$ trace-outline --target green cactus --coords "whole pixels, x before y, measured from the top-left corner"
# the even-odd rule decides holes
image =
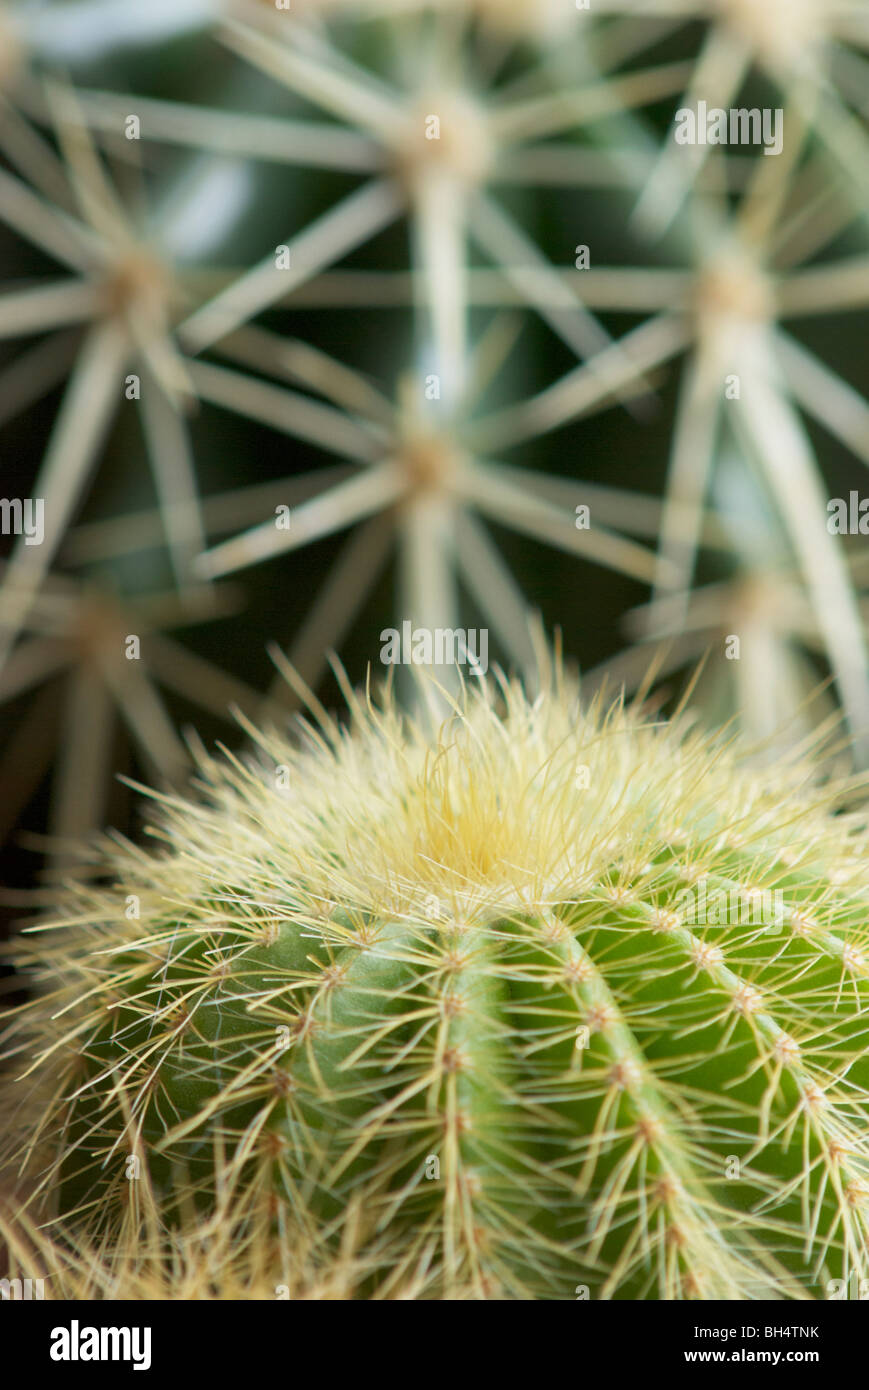
[[[695,732],[684,715],[665,725],[622,705],[581,708],[578,690],[560,673],[533,701],[516,684],[476,685],[437,730],[350,693],[350,727],[319,713],[294,739],[249,728],[257,750],[245,761],[197,750],[201,780],[195,800],[154,794],[157,852],[116,844],[105,866],[112,886],[71,888],[63,916],[16,949],[19,962],[39,979],[39,996],[14,1019],[6,1050],[19,1060],[17,1148],[31,1179],[30,1219],[54,1215],[57,1249],[98,1251],[111,1283],[112,1261],[144,1249],[164,1293],[184,1284],[171,1261],[209,1233],[226,1241],[217,1287],[260,1297],[294,1285],[300,1251],[313,1252],[319,1270],[353,1269],[334,1296],[442,1298],[824,1298],[827,1279],[867,1275],[869,1070],[864,1019],[869,993],[869,855],[858,785],[832,782],[812,756],[759,773],[726,740]]]

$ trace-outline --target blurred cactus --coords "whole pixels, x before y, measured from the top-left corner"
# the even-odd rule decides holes
[[[66,568],[65,533],[102,474],[97,466],[132,371],[175,581],[184,591],[205,541],[202,498],[215,490],[213,408],[294,437],[347,463],[343,474],[286,480],[295,526],[281,533],[265,508],[249,534],[197,562],[203,577],[309,545],[360,522],[289,646],[306,680],[320,680],[326,651],[369,618],[363,602],[397,553],[395,616],[452,628],[473,608],[490,623],[499,655],[522,670],[531,659],[523,575],[507,567],[487,527],[494,524],[653,584],[669,623],[656,637],[677,640],[700,566],[714,577],[727,546],[703,555],[722,449],[735,445],[750,463],[741,508],[767,517],[756,552],[779,550],[807,599],[861,761],[869,708],[869,669],[858,598],[822,509],[827,487],[796,407],[802,407],[865,461],[869,405],[777,320],[862,307],[867,293],[860,179],[842,178],[842,161],[866,142],[852,99],[863,34],[859,17],[807,4],[786,25],[743,4],[721,4],[698,51],[685,24],[692,10],[624,3],[373,3],[316,4],[190,3],[138,11],[80,0],[57,17],[51,4],[7,6],[8,98],[0,113],[0,147],[13,167],[3,176],[0,219],[74,272],[73,278],[12,282],[0,303],[3,338],[48,335],[0,374],[0,420],[26,409],[73,371],[43,462],[19,488],[46,499],[47,535],[41,547],[18,544],[0,594],[3,649],[9,652],[54,558]],[[577,530],[585,470],[553,468],[546,438],[582,440],[580,421],[619,402],[631,411],[617,437],[642,427],[663,369],[687,346],[693,346],[674,419],[666,502],[653,529],[627,540],[634,498],[616,488]],[[755,66],[789,94],[810,89],[813,100],[786,106],[786,148],[772,161],[742,150],[677,146],[668,127],[659,158],[655,128],[641,113],[679,100],[736,101]],[[192,56],[216,41],[239,61],[223,107],[58,83],[51,65],[110,67],[142,45],[151,55],[171,39]],[[408,307],[411,326],[362,369],[329,350],[250,324],[272,309],[309,336],[325,318],[318,305],[370,315],[374,325]],[[235,273],[217,260],[237,224],[246,226],[257,265]],[[777,727],[787,724],[825,670],[808,666],[773,712]],[[751,730],[769,721],[753,703],[757,682],[722,680]],[[407,218],[412,256],[408,274],[394,261],[400,244],[382,235],[397,218]],[[275,213],[262,171],[314,214]],[[621,188],[632,237],[613,237],[612,188]],[[532,354],[548,353],[550,380],[541,380],[515,342],[520,329]],[[368,241],[382,248],[357,268],[330,269]],[[618,341],[612,315],[655,315]],[[184,167],[166,160],[179,145],[195,152]],[[604,265],[610,240],[630,265]],[[259,198],[273,226],[249,220]],[[257,481],[246,462],[232,482]],[[642,549],[647,539],[659,543],[657,564]],[[584,363],[565,372],[564,348]],[[153,212],[142,221],[142,180]],[[584,448],[591,484],[600,468]],[[79,319],[95,326],[77,341]],[[585,194],[577,226],[575,189]],[[847,254],[818,260],[836,244]]]

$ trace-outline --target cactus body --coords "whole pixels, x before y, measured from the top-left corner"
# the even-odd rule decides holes
[[[475,691],[435,735],[406,723],[388,702],[379,710],[354,702],[351,730],[326,721],[296,742],[251,730],[260,748],[248,762],[200,755],[202,783],[197,799],[157,798],[157,853],[122,846],[113,856],[114,887],[80,889],[74,910],[20,955],[41,978],[41,995],[13,1024],[12,1044],[48,1097],[28,1161],[59,1196],[61,1230],[102,1247],[147,1235],[152,1253],[221,1213],[234,1232],[230,1260],[255,1259],[259,1292],[291,1281],[294,1250],[353,1262],[352,1292],[360,1297],[823,1298],[827,1279],[867,1275],[869,1064],[865,1058],[869,881],[865,820],[805,762],[761,773],[743,767],[727,744],[617,708],[580,711],[577,692],[561,681],[531,704],[517,687]]]

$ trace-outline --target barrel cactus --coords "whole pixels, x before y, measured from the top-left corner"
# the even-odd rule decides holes
[[[699,733],[682,713],[668,723],[620,703],[583,708],[573,684],[559,672],[533,700],[516,684],[475,682],[440,724],[348,691],[350,719],[341,724],[322,712],[292,735],[252,728],[248,758],[197,751],[200,779],[190,797],[153,795],[153,851],[120,842],[107,851],[101,884],[71,888],[62,913],[16,949],[37,993],[12,1022],[6,1053],[17,1058],[16,1156],[30,1182],[29,1220],[52,1219],[58,1247],[96,1250],[108,1269],[115,1251],[147,1248],[171,1293],[173,1253],[186,1232],[224,1234],[223,1281],[238,1296],[288,1296],[299,1251],[313,1252],[320,1271],[353,1266],[341,1296],[516,1299],[826,1298],[828,1281],[868,1274],[869,1079],[864,1020],[869,997],[869,855],[859,786],[835,780],[813,757],[758,771],[726,737]]]

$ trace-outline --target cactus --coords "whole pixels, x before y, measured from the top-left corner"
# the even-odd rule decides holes
[[[516,682],[474,682],[439,728],[348,690],[351,719],[345,728],[318,707],[294,737],[248,725],[254,750],[244,759],[196,748],[200,779],[195,797],[152,793],[154,852],[119,842],[106,852],[103,884],[69,887],[63,913],[15,949],[39,991],[11,1022],[6,1051],[18,1059],[16,1153],[31,1181],[27,1221],[56,1217],[56,1249],[100,1252],[107,1288],[118,1252],[148,1250],[153,1287],[186,1289],[171,1252],[222,1239],[222,1285],[249,1296],[295,1286],[303,1257],[337,1298],[823,1298],[826,1280],[867,1274],[869,1072],[863,1019],[869,995],[869,858],[858,784],[833,781],[811,753],[759,773],[725,736],[698,732],[683,713],[666,725],[623,703],[580,706],[578,688],[558,669],[533,701]]]
[[[614,680],[632,692],[653,658],[675,683],[707,656],[694,704],[712,726],[733,717],[774,756],[777,723],[794,743],[837,706],[846,714],[857,766],[869,766],[869,658],[862,466],[869,461],[869,410],[860,350],[866,301],[866,198],[865,5],[807,0],[155,0],[0,0],[0,451],[7,466],[0,501],[0,846],[15,899],[36,871],[15,832],[49,834],[43,877],[62,873],[72,845],[109,824],[129,833],[132,804],[115,773],[178,786],[190,769],[176,728],[192,714],[210,739],[232,701],[262,719],[261,648],[273,637],[326,705],[338,698],[326,655],[335,649],[360,680],[386,625],[486,630],[494,659],[533,673],[529,612],[559,624],[587,682]],[[751,107],[759,100],[787,133],[780,157],[767,159],[759,144],[683,146],[685,110]],[[828,675],[827,708],[808,697]],[[38,506],[40,541],[22,517]]]

